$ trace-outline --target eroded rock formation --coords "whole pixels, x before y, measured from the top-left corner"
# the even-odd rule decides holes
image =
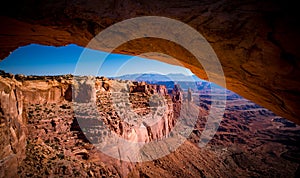
[[[1,15],[0,44],[1,50],[0,55],[1,59],[9,55],[9,53],[20,46],[36,43],[48,45],[60,46],[72,43],[84,46],[98,33],[112,24],[129,18],[148,15],[164,16],[180,20],[198,30],[210,43],[221,61],[225,74],[228,88],[257,103],[272,110],[278,114],[299,123],[299,117],[300,112],[299,105],[300,98],[299,89],[300,83],[298,78],[299,74],[299,23],[297,17],[297,5],[292,2],[266,0],[268,1],[258,1],[248,0],[244,1],[232,0],[222,0],[188,1],[184,0],[172,1],[107,1],[73,1],[69,0],[63,1],[58,0],[40,3],[35,1],[26,0],[24,1],[9,1],[7,5],[2,5],[0,11]],[[143,38],[143,39],[134,40],[119,47],[113,52],[137,55],[144,52],[159,52],[166,53],[180,60],[185,67],[190,68],[198,77],[206,78],[205,72],[188,52],[177,45],[170,42],[156,39]],[[152,56],[153,58],[167,62],[172,62],[164,60],[159,56]]]
[[[80,103],[70,102],[70,84],[73,83],[70,76],[44,77],[34,77],[16,76],[1,73],[0,84],[0,125],[0,149],[0,177],[35,177],[39,176],[104,177],[155,177],[163,175],[167,177],[230,177],[234,176],[245,177],[290,177],[299,177],[299,139],[300,127],[276,115],[272,112],[229,91],[227,97],[228,103],[220,126],[215,136],[204,149],[197,146],[206,121],[214,93],[210,93],[208,88],[204,88],[198,95],[192,95],[194,100],[199,100],[199,116],[195,127],[190,123],[194,128],[192,134],[178,149],[164,157],[150,161],[138,163],[123,161],[110,157],[97,149],[97,145],[92,143],[105,142],[112,132],[130,141],[141,141],[148,142],[165,138],[174,127],[185,106],[194,107],[190,104],[179,105],[186,100],[184,96],[188,94],[191,90],[185,92],[176,85],[169,96],[165,87],[158,85],[150,85],[143,82],[117,81],[104,78],[95,78],[95,83],[93,87],[88,78],[82,79],[82,84],[96,92],[95,109],[93,104],[85,101]],[[153,111],[157,113],[157,117],[161,114],[160,121],[152,126],[149,117],[139,123],[137,116],[146,116]],[[127,114],[125,118],[120,111],[125,108],[133,110],[137,115]],[[157,112],[164,101],[166,107],[163,113]],[[144,132],[139,131],[136,124],[140,124],[145,126]],[[105,132],[101,132],[104,125],[110,128]],[[146,157],[151,156],[147,150],[143,150]],[[126,150],[132,155],[132,149]],[[93,94],[85,98],[93,98]],[[188,119],[184,122],[189,122],[191,114]],[[161,152],[162,148],[154,151]],[[83,127],[85,123],[89,127]]]
[[[26,109],[24,112],[24,105],[37,104],[54,103],[61,102],[65,100],[64,96],[69,84],[64,81],[59,81],[54,77],[33,77],[27,77],[18,75],[16,76],[11,75],[1,72],[0,81],[0,109],[1,125],[0,129],[1,139],[0,149],[2,150],[0,154],[0,177],[10,176],[15,177],[17,173],[17,168],[22,160],[26,157],[25,154],[26,141],[27,137],[26,133],[28,132],[27,126],[27,118]]]
[[[0,177],[4,177],[7,176],[12,177],[16,176],[18,164],[25,156],[26,134],[27,129],[26,126],[26,118],[23,113],[23,103],[22,94],[17,88],[14,82],[12,82],[9,80],[5,80],[1,77],[0,88],[0,106],[1,110],[0,115],[1,120],[0,123],[0,149],[2,150],[0,154]]]
[[[110,80],[106,78],[60,76],[48,77],[13,75],[1,71],[0,82],[0,114],[1,122],[0,132],[1,136],[0,171],[0,177],[34,176],[38,174],[49,175],[70,174],[80,176],[86,176],[102,170],[103,174],[112,175],[111,169],[105,169],[101,159],[91,164],[90,173],[81,166],[88,164],[86,160],[91,156],[96,158],[103,157],[91,143],[106,142],[110,144],[111,131],[129,141],[139,141],[148,142],[165,138],[169,133],[176,122],[173,113],[175,111],[180,112],[176,106],[181,103],[173,103],[164,86],[133,82],[126,82]],[[140,116],[148,116],[143,120],[136,121]],[[144,129],[138,129],[140,125],[144,125]],[[100,129],[104,126],[110,129]],[[80,157],[80,164],[76,159]],[[113,168],[116,172],[120,168]],[[92,107],[95,102],[97,107]],[[164,104],[164,109],[159,108]],[[159,123],[154,119],[160,119]],[[37,160],[39,165],[35,166]],[[82,129],[87,130],[82,133]]]

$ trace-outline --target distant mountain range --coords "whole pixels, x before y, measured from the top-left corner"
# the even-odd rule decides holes
[[[116,79],[126,80],[137,81],[156,82],[174,81],[174,82],[178,81],[193,82],[203,82],[203,80],[199,79],[197,76],[193,75],[188,76],[183,74],[177,73],[173,73],[165,75],[159,74],[148,73],[144,74],[129,74],[115,77],[111,77],[111,78]]]
[[[154,84],[165,85],[168,89],[172,89],[176,83],[180,85],[182,89],[186,90],[190,88],[194,90],[199,90],[208,89],[212,87],[217,88],[223,88],[221,87],[208,81],[203,80],[199,79],[196,75],[192,75],[188,76],[180,73],[173,73],[165,75],[161,74],[149,73],[147,73],[143,74],[130,74],[119,76],[114,77],[110,77],[108,78],[115,79],[125,80],[136,81],[144,81],[150,84]]]

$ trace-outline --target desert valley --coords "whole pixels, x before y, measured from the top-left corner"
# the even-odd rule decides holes
[[[219,127],[213,139],[204,147],[199,147],[198,143],[205,125],[211,106],[213,95],[218,95],[218,92],[211,92],[211,83],[203,81],[193,82],[198,90],[190,88],[189,82],[151,81],[116,79],[101,77],[80,77],[77,81],[73,75],[51,76],[35,76],[13,75],[1,71],[0,82],[0,123],[1,177],[9,176],[30,177],[295,177],[300,176],[300,126],[276,115],[272,112],[226,89],[226,109]],[[142,147],[138,150],[142,155],[139,161],[132,160],[134,153],[130,150],[119,151],[120,160],[97,148],[97,144],[108,144],[114,135],[131,142],[156,142],[172,136],[172,131],[181,117],[185,118],[186,125],[193,127],[192,132],[186,140],[177,148],[169,148],[173,145],[161,144],[161,149],[154,151],[158,154],[168,149],[171,153],[160,158],[151,160],[152,152],[148,147]],[[184,111],[186,106],[198,112],[196,123],[189,123],[188,116]],[[122,158],[125,154],[129,158]],[[108,149],[113,152],[114,148]]]

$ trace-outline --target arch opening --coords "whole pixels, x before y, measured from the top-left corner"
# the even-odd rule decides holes
[[[64,143],[62,149],[69,149],[73,143],[68,144],[60,134],[62,124],[70,122],[70,127],[66,134],[73,134],[72,141],[83,148],[102,142],[113,134],[119,135],[126,140],[146,143],[175,135],[172,131],[178,121],[182,107],[181,103],[194,101],[188,106],[197,110],[197,119],[194,123],[186,119],[179,121],[188,126],[192,126],[192,132],[188,134],[187,141],[196,146],[201,142],[201,135],[205,127],[208,113],[211,109],[212,102],[222,102],[214,100],[211,96],[226,93],[226,108],[220,125],[216,133],[206,146],[216,153],[226,153],[225,159],[232,159],[236,162],[230,155],[238,153],[248,160],[240,166],[247,167],[250,161],[255,170],[259,170],[262,164],[266,165],[266,170],[273,168],[273,164],[262,161],[251,162],[251,159],[259,157],[263,160],[267,160],[275,162],[278,168],[282,165],[288,164],[292,167],[291,174],[296,171],[299,148],[298,143],[300,136],[300,126],[277,115],[267,109],[248,100],[229,90],[223,90],[220,86],[198,78],[189,70],[183,67],[176,66],[140,57],[117,54],[110,54],[108,60],[103,63],[95,82],[95,91],[89,88],[89,83],[85,82],[82,90],[86,91],[81,97],[88,100],[94,99],[99,113],[104,119],[100,123],[84,100],[80,100],[84,105],[77,114],[73,113],[76,106],[71,104],[76,94],[70,94],[74,88],[70,88],[72,75],[76,67],[76,63],[83,48],[75,45],[70,45],[63,47],[51,47],[32,44],[18,49],[0,63],[0,69],[16,75],[12,75],[1,71],[1,81],[7,82],[9,77],[17,81],[15,90],[23,92],[25,112],[28,118],[27,128],[34,129],[28,138],[30,147],[25,150],[30,153],[35,145],[41,142],[59,152],[58,139]],[[126,115],[122,114],[115,108],[121,108],[123,103],[114,103],[114,101],[123,97],[110,98],[113,94],[108,91],[125,84],[125,88],[117,91],[128,91],[129,98],[124,107],[132,109],[133,117],[145,116],[145,120],[126,120]],[[89,160],[90,156],[98,156],[92,152],[91,150],[75,150],[69,155],[63,155],[69,158],[78,158],[83,162]],[[164,122],[156,120],[149,121],[150,116],[159,117],[163,113],[167,113]],[[25,165],[28,160],[24,160],[19,168],[22,174],[30,170]],[[121,158],[129,162],[138,162],[148,160],[147,156],[133,161],[135,155],[130,152],[133,156],[128,160]],[[42,133],[39,129],[44,120],[50,123]],[[101,56],[104,52],[95,51],[89,57],[93,58]],[[129,128],[134,128],[138,126],[142,128],[131,133],[131,135],[126,134]],[[98,133],[98,128],[106,125],[109,129]],[[85,127],[81,124],[86,124],[86,117],[90,117],[90,124]],[[107,159],[118,158],[106,153]],[[121,155],[128,155],[125,150],[121,150]],[[113,85],[113,81],[118,81],[122,84]],[[176,145],[168,149],[177,149]],[[36,137],[36,133],[40,136],[40,140]],[[98,127],[91,128],[91,124]],[[211,88],[216,88],[212,93]],[[252,156],[254,151],[256,157]],[[102,136],[95,136],[95,133]],[[60,119],[55,118],[58,115]]]

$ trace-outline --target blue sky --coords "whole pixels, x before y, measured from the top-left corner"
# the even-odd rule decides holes
[[[73,44],[61,47],[46,46],[33,44],[27,46],[21,47],[12,52],[9,56],[0,62],[0,69],[13,74],[38,75],[53,75],[70,74],[93,75],[108,76],[108,77],[128,74],[143,73],[157,73],[161,74],[180,73],[187,75],[193,75],[188,69],[182,67],[171,65],[154,60],[151,60],[134,56],[115,54],[111,54],[104,52],[84,48]]]

